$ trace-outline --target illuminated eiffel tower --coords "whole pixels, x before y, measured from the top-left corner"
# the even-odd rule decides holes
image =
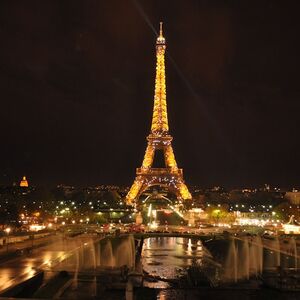
[[[151,131],[147,138],[148,143],[141,168],[136,168],[136,178],[126,197],[127,204],[133,204],[146,189],[151,186],[157,185],[165,187],[176,195],[178,199],[183,200],[191,199],[191,195],[183,179],[183,170],[178,168],[171,143],[173,138],[169,133],[169,129],[167,111],[165,74],[165,56],[166,44],[162,29],[162,21],[160,24],[160,33],[156,41],[156,68],[155,89],[153,115],[152,120]],[[157,150],[163,151],[165,164],[165,168],[152,168],[155,154]]]

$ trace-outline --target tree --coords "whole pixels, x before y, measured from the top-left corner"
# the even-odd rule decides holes
[[[212,222],[216,224],[220,223],[224,223],[228,222],[230,217],[231,217],[226,206],[216,206],[212,205],[208,207],[207,207],[206,211],[208,215],[208,219]]]
[[[294,215],[294,219],[299,222],[300,222],[300,210],[299,205],[295,205],[291,204],[288,202],[282,202],[274,208],[274,211],[276,215],[280,219],[286,222],[288,222],[291,216]]]

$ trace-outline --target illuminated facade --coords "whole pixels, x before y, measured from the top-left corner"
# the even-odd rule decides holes
[[[23,176],[22,180],[20,182],[20,187],[28,187],[28,182],[26,178],[26,176]]]
[[[191,199],[191,195],[183,179],[183,170],[178,168],[171,143],[173,138],[169,133],[166,96],[165,63],[165,57],[166,43],[162,31],[162,23],[160,23],[160,33],[156,42],[156,68],[155,89],[153,113],[151,131],[147,138],[148,143],[141,168],[137,168],[136,173],[136,178],[127,195],[126,200],[128,204],[134,203],[136,199],[138,199],[142,192],[151,186],[156,185],[167,187],[170,191],[175,193],[178,199],[184,200]],[[152,168],[156,150],[162,150],[164,154],[165,168]]]
[[[283,227],[285,234],[300,234],[300,224],[295,221],[294,219],[294,215],[293,214],[290,218],[289,222],[287,224],[283,224]]]

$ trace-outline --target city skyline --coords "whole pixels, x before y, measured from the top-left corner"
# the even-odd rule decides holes
[[[24,175],[37,184],[67,183],[84,185],[107,184],[130,185],[134,177],[134,167],[142,160],[145,143],[144,138],[149,131],[153,101],[155,70],[154,43],[156,36],[149,25],[157,27],[159,20],[164,21],[164,29],[169,47],[166,60],[167,70],[168,115],[172,134],[176,136],[173,147],[179,164],[184,166],[186,182],[197,185],[252,186],[266,183],[287,187],[298,187],[300,181],[297,127],[300,104],[297,74],[298,61],[296,43],[297,29],[295,8],[300,7],[295,2],[288,8],[283,9],[279,1],[268,1],[221,4],[194,1],[184,4],[177,2],[172,5],[167,1],[162,4],[133,1],[128,5],[113,2],[109,4],[74,2],[71,14],[64,4],[57,5],[50,1],[39,4],[32,2],[15,4],[3,1],[0,5],[4,46],[0,51],[1,68],[0,72],[3,101],[0,115],[2,134],[0,185],[17,181]],[[182,14],[183,9],[189,9],[193,14]]]

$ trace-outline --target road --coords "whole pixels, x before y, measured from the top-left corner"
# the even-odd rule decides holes
[[[8,288],[34,276],[39,270],[51,270],[52,267],[63,261],[72,254],[73,250],[89,243],[93,243],[95,237],[87,234],[83,234],[72,238],[68,237],[67,238],[63,235],[56,235],[46,238],[38,243],[46,242],[49,244],[35,249],[29,254],[25,254],[21,256],[16,256],[0,264],[0,292]],[[23,244],[23,246],[28,246],[27,244]]]
[[[55,239],[53,234],[51,234],[49,235],[41,238],[33,239],[29,239],[22,242],[15,243],[11,243],[7,245],[2,246],[0,249],[0,259],[1,261],[1,256],[14,253],[17,251],[21,251],[22,249],[26,249],[34,247],[39,247],[37,246],[42,245],[53,242],[54,240]]]

